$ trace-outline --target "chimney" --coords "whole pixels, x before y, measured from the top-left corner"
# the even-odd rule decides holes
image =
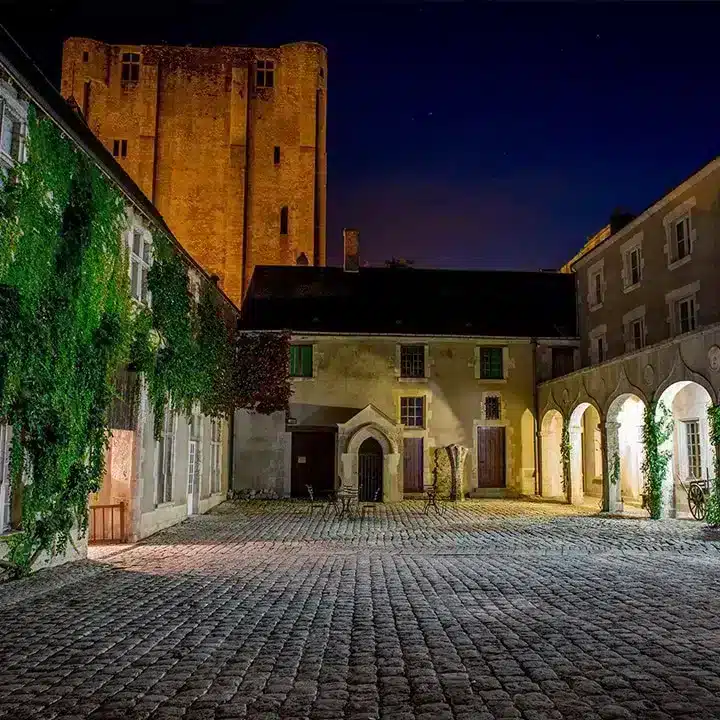
[[[624,227],[635,219],[636,215],[622,208],[616,208],[611,215],[610,220],[610,234],[613,235],[620,231]]]
[[[359,231],[355,229],[343,229],[344,253],[344,270],[347,272],[359,272]]]

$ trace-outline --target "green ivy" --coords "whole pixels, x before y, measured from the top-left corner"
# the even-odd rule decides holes
[[[31,109],[28,126],[28,161],[15,167],[0,189],[0,421],[12,425],[11,474],[14,489],[22,494],[21,530],[8,538],[9,560],[0,564],[15,574],[28,572],[42,552],[63,553],[76,526],[82,535],[88,527],[88,495],[100,489],[110,434],[108,418],[117,372],[126,365],[145,376],[157,433],[167,406],[189,415],[197,402],[206,415],[228,415],[240,407],[264,413],[287,409],[291,392],[288,376],[288,334],[262,333],[236,336],[235,312],[207,280],[202,284],[198,302],[190,290],[187,262],[168,237],[153,234],[153,263],[148,274],[151,307],[138,307],[130,298],[127,249],[121,237],[127,223],[123,198],[85,155],[77,151],[48,119],[39,119]]]
[[[619,452],[616,451],[613,456],[612,465],[610,475],[610,481],[612,485],[616,485],[620,482],[621,469],[621,465]]]
[[[571,475],[571,448],[569,428],[569,423],[564,418],[561,436],[561,442],[560,446],[562,466],[562,484],[563,494],[567,495],[570,487]]]
[[[714,477],[712,481],[709,495],[707,501],[706,514],[705,519],[708,524],[714,526],[720,526],[720,457],[718,453],[718,448],[720,448],[720,405],[710,405],[708,409],[708,415],[710,434],[710,441],[714,451]]]
[[[643,502],[643,507],[649,511],[651,518],[657,519],[661,518],[663,507],[663,486],[667,473],[667,466],[673,454],[669,451],[661,449],[665,442],[671,437],[673,429],[673,423],[670,410],[661,402],[653,401],[645,408],[643,434],[644,453],[645,457],[642,467],[642,471],[644,479]]]
[[[103,474],[105,451],[108,441],[107,412],[114,393],[114,373],[127,357],[132,335],[132,315],[127,276],[127,257],[120,240],[125,217],[123,200],[82,153],[76,152],[49,121],[39,119],[30,111],[27,162],[14,168],[0,192],[0,417],[13,427],[11,474],[14,490],[22,492],[21,531],[9,537],[9,565],[15,574],[27,573],[42,552],[62,552],[71,540],[72,529],[86,530],[88,494],[98,490]]]

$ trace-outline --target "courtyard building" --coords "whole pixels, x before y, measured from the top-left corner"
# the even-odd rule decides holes
[[[166,220],[178,240],[211,275],[216,275],[228,296],[239,305],[256,265],[326,264],[326,130],[327,52],[320,44],[309,42],[292,43],[273,48],[216,47],[202,48],[104,43],[76,36],[65,41],[62,68],[62,95],[75,103],[90,128]]]
[[[685,487],[690,480],[706,480],[714,476],[714,456],[708,419],[708,406],[717,404],[720,385],[720,296],[715,269],[720,261],[720,214],[716,203],[720,186],[720,158],[716,158],[637,216],[616,214],[563,269],[576,277],[581,369],[540,385],[538,394],[541,419],[541,494],[555,495],[563,477],[562,435],[565,422],[570,443],[568,499],[575,502],[602,489],[604,509],[614,512],[642,502],[643,429],[645,409],[654,402],[658,418],[672,419],[672,435],[662,449],[672,455],[663,489],[665,514],[685,516],[689,509]]]
[[[217,418],[203,417],[197,407],[191,417],[167,412],[159,439],[154,435],[154,419],[143,377],[127,368],[116,378],[116,395],[110,411],[111,438],[107,450],[105,476],[100,491],[90,498],[90,524],[88,536],[91,541],[137,540],[196,513],[203,513],[226,498],[230,469],[230,422]],[[155,207],[104,145],[93,135],[86,124],[9,37],[2,30],[0,48],[0,182],[6,181],[6,173],[14,164],[25,161],[32,136],[28,137],[30,111],[55,125],[77,152],[86,154],[123,197],[126,221],[119,240],[126,245],[132,301],[138,311],[151,306],[152,298],[147,286],[147,272],[153,261],[153,237],[166,236],[185,260],[189,284],[198,299],[201,286],[215,294],[229,323],[235,323],[240,312],[203,269],[184,252]],[[12,428],[5,425],[0,427],[0,534],[11,534],[20,524],[22,488],[11,488],[9,468]],[[80,556],[84,555],[87,538],[77,538],[76,545]],[[79,557],[72,548],[54,562]],[[6,551],[6,544],[0,542],[0,560]]]
[[[243,330],[291,331],[289,366],[293,391],[289,412],[265,416],[243,411],[235,414],[234,489],[272,490],[281,496],[307,496],[309,484],[317,495],[345,486],[358,487],[361,500],[393,502],[421,493],[446,471],[446,447],[457,444],[468,451],[456,490],[460,497],[536,494],[536,434],[535,389],[537,379],[573,369],[577,345],[573,277],[559,273],[489,272],[359,267],[357,231],[345,230],[345,267],[257,267],[243,307]]]

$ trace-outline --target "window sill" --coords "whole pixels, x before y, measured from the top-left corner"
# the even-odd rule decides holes
[[[174,502],[172,501],[166,501],[168,502],[159,503],[155,505],[155,510],[163,509],[166,508],[174,506]]]
[[[641,287],[641,281],[640,281],[636,283],[635,284],[624,287],[623,291],[626,295],[627,294]]]
[[[668,270],[672,271],[690,262],[692,255],[688,254],[682,258],[674,261],[668,265]]]
[[[502,384],[507,382],[507,378],[486,378],[478,377],[477,380],[482,383],[487,384]]]
[[[403,429],[403,433],[408,433],[408,437],[418,436],[426,431],[426,426],[418,426],[414,425],[410,426],[401,424]],[[415,433],[415,435],[412,434]]]
[[[311,381],[315,379],[317,379],[313,376],[291,376],[290,379],[294,382],[302,382]]]
[[[396,378],[397,381],[403,383],[413,383],[415,382],[424,383],[428,382],[429,378],[427,377],[403,377],[401,376]]]
[[[602,308],[603,307],[603,303],[602,302],[597,304],[591,305],[589,307],[589,312],[593,312]]]

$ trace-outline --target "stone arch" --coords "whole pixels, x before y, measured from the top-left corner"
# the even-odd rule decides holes
[[[576,505],[582,503],[586,495],[599,497],[602,493],[603,464],[601,426],[602,416],[598,406],[593,400],[586,399],[575,406],[570,415],[569,421],[570,461],[570,481],[568,491],[568,500]]]
[[[661,413],[661,403],[669,410],[673,421],[672,435],[661,448],[670,454],[667,473],[662,486],[662,515],[673,517],[689,517],[689,510],[686,494],[681,484],[692,478],[706,478],[713,474],[714,456],[715,450],[710,441],[710,432],[707,408],[715,402],[715,394],[711,386],[701,376],[696,379],[684,379],[662,384],[658,389],[655,396],[658,402],[656,413]]]
[[[639,506],[643,486],[642,465],[644,459],[643,444],[643,422],[647,401],[645,394],[629,391],[615,394],[608,406],[605,425],[606,459],[606,474],[604,484],[604,508],[611,512],[623,511],[628,506]]]
[[[541,494],[545,497],[556,497],[563,494],[563,469],[561,451],[562,432],[564,421],[562,413],[556,407],[551,407],[546,410],[541,423]]]
[[[667,377],[658,385],[653,394],[653,399],[660,402],[669,389],[682,384],[693,383],[702,387],[707,393],[711,402],[716,403],[716,392],[712,385],[704,376],[684,368],[688,372],[678,373],[672,373]],[[682,377],[676,377],[679,373]]]
[[[352,435],[347,442],[346,453],[357,454],[361,445],[367,438],[374,438],[380,445],[384,455],[397,454],[398,450],[393,440],[387,436],[380,426],[374,423],[369,423],[359,427]]]

